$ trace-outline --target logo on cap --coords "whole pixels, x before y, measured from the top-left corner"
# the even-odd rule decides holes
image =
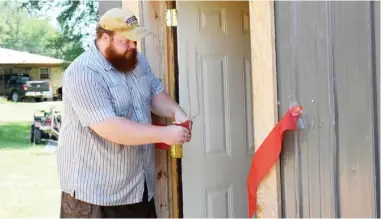
[[[134,26],[138,25],[138,21],[136,17],[137,16],[133,16],[131,17],[126,19],[125,22],[126,24],[130,26]]]

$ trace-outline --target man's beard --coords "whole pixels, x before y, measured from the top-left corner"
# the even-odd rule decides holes
[[[126,73],[134,69],[137,65],[138,64],[137,53],[136,49],[132,49],[121,55],[116,52],[113,46],[113,44],[110,44],[105,50],[105,54],[106,58],[117,70],[121,72]],[[127,54],[129,55],[127,58]]]

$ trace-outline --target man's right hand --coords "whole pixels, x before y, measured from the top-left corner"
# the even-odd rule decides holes
[[[162,139],[163,137],[163,142],[169,145],[180,144],[182,144],[186,142],[189,142],[191,138],[191,131],[188,129],[184,127],[175,125],[170,125],[162,128],[164,128]]]

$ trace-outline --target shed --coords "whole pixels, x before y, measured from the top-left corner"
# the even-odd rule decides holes
[[[235,217],[246,218],[248,214],[246,180],[253,154],[294,100],[304,107],[302,120],[305,128],[286,135],[281,156],[262,182],[258,191],[258,217],[380,217],[380,151],[379,147],[380,127],[379,119],[380,61],[380,4],[376,1],[320,1],[316,2],[290,1],[130,1],[100,1],[100,14],[115,6],[131,8],[139,17],[139,22],[153,33],[139,44],[139,48],[148,58],[155,72],[166,86],[166,90],[187,110],[191,107],[192,116],[197,115],[194,120],[192,141],[184,146],[182,159],[171,159],[168,152],[158,150],[156,155],[157,177],[155,200],[159,217],[211,217],[216,218]]]

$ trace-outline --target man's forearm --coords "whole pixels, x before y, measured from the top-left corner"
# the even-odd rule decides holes
[[[180,112],[184,114],[185,115],[186,114],[183,110],[169,95],[164,92],[161,92],[152,98],[151,103],[151,109],[153,113],[159,116],[175,120],[175,116],[176,112]]]
[[[91,126],[91,129],[95,131],[99,135],[104,138],[110,141],[118,144],[129,145],[141,145],[146,144],[157,143],[162,141],[161,136],[163,136],[163,127],[158,126],[154,126],[147,124],[142,124],[120,117],[116,117],[116,118],[97,124]]]

